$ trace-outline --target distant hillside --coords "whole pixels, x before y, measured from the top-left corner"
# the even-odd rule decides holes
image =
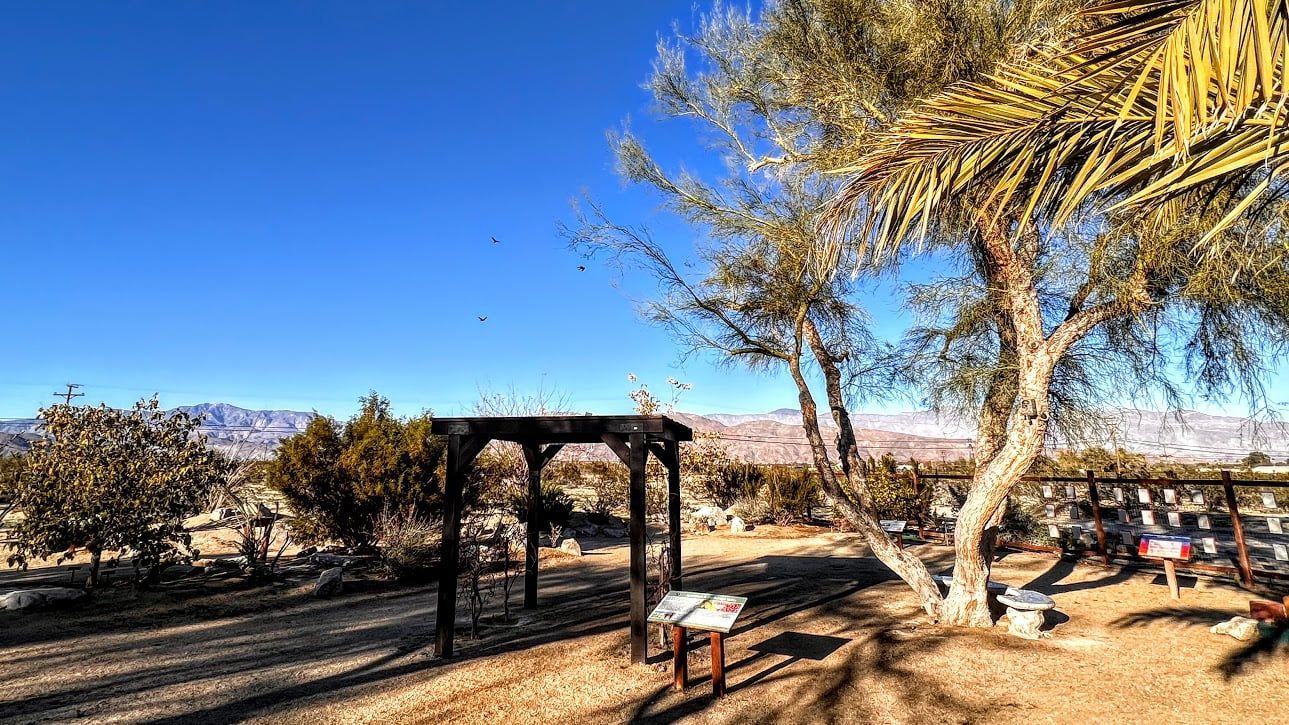
[[[1166,457],[1189,461],[1237,461],[1253,449],[1268,453],[1276,463],[1289,458],[1289,428],[1279,424],[1252,425],[1247,419],[1188,411],[1177,414],[1122,409],[1113,413],[1119,424],[1114,438],[1126,449],[1158,458]],[[972,428],[965,422],[941,418],[928,411],[909,411],[885,414],[858,413],[853,416],[857,441],[863,454],[876,457],[888,452],[903,460],[914,458],[928,462],[969,456]],[[800,424],[799,410],[781,409],[759,414],[698,414],[678,412],[672,416],[698,431],[718,432],[737,456],[761,463],[808,463],[810,454]],[[269,456],[282,439],[305,429],[316,413],[280,410],[249,410],[222,402],[176,408],[203,418],[202,432],[213,446],[240,457],[263,458]],[[20,452],[27,449],[39,430],[37,419],[0,422],[0,452]],[[826,419],[824,433],[830,444],[835,439],[836,431]],[[1108,432],[1102,445],[1110,448],[1111,438]]]

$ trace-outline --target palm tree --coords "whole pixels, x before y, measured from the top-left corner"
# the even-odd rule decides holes
[[[1289,3],[1273,0],[1115,0],[1088,8],[1071,19],[1058,39],[1031,47],[1025,58],[1005,65],[983,82],[958,84],[933,98],[883,134],[873,151],[838,171],[852,176],[832,206],[831,223],[838,225],[859,219],[874,253],[885,256],[910,237],[925,238],[940,212],[970,193],[975,211],[996,219],[1003,209],[1019,210],[1019,219],[1035,218],[1058,228],[1089,202],[1103,209],[1142,210],[1155,222],[1172,221],[1183,197],[1201,189],[1209,195],[1224,189],[1236,196],[1201,241],[1209,241],[1273,189],[1289,165],[1289,130],[1285,70],[1289,55]]]
[[[1204,392],[1223,394],[1233,375],[1249,375],[1248,400],[1257,399],[1260,353],[1283,349],[1289,330],[1289,244],[1284,243],[1289,207],[1280,175],[1289,167],[1289,120],[1282,121],[1286,100],[1284,72],[1289,56],[1289,5],[1281,0],[1112,0],[1077,13],[1050,40],[1035,44],[984,80],[955,84],[877,134],[868,150],[839,172],[850,175],[825,216],[832,244],[820,253],[835,258],[845,232],[856,230],[861,259],[877,262],[894,257],[908,240],[948,243],[972,260],[985,296],[973,317],[986,340],[987,363],[968,388],[979,414],[975,474],[957,524],[954,581],[942,612],[947,623],[989,626],[986,590],[994,539],[1010,492],[1038,457],[1059,404],[1060,369],[1100,340],[1098,355],[1131,355],[1138,345],[1153,362],[1133,368],[1148,383],[1165,353],[1150,331],[1169,330],[1192,363],[1202,361],[1195,376]],[[945,352],[960,333],[946,327],[935,332],[945,343],[926,358],[964,367]]]

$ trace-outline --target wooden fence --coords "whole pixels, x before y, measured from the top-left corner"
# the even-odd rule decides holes
[[[1089,469],[1084,476],[1028,476],[1011,496],[1008,503],[1026,514],[1026,520],[1047,526],[1046,541],[1005,538],[1005,544],[1016,548],[1097,557],[1108,563],[1115,559],[1138,561],[1137,544],[1142,533],[1189,535],[1193,541],[1194,557],[1184,567],[1198,571],[1235,574],[1245,586],[1252,585],[1256,578],[1289,580],[1289,481],[1238,480],[1225,470],[1218,479],[1133,478],[1101,477]],[[970,474],[913,473],[914,488],[933,487],[932,497],[952,501],[952,483],[970,481]]]

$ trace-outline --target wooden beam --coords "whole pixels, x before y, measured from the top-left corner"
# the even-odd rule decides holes
[[[554,444],[548,445],[542,450],[541,457],[541,466],[543,470],[566,445],[562,443],[558,443]]]
[[[1107,546],[1106,535],[1103,522],[1095,471],[1087,468],[1086,473],[1089,490],[1089,499],[1093,513],[1098,552],[1106,565],[1110,564],[1109,550]]]
[[[461,435],[450,435],[448,440],[444,497],[444,526],[441,547],[439,587],[437,592],[436,631],[434,654],[438,657],[446,658],[452,656],[455,621],[460,534],[464,481],[473,457],[466,458],[462,453],[471,441],[463,441]]]
[[[1233,534],[1236,541],[1240,576],[1241,582],[1245,587],[1250,587],[1254,584],[1252,569],[1232,478],[1229,470],[1222,470],[1221,476],[1224,493],[1232,521]]]
[[[713,697],[723,697],[726,693],[724,638],[725,635],[719,632],[710,632],[710,639]]]
[[[614,452],[624,465],[631,466],[632,457],[631,448],[621,437],[613,433],[602,433],[601,440]]]
[[[661,464],[668,468],[674,467],[676,459],[671,454],[669,449],[676,442],[670,441],[666,441],[662,443],[651,442],[647,445],[649,450]]]
[[[466,436],[451,436],[462,439],[459,454],[456,461],[457,470],[468,470],[478,456],[491,440],[488,437],[479,435],[470,435]]]
[[[628,460],[630,472],[629,495],[630,589],[630,656],[633,663],[645,664],[647,660],[646,559],[646,456],[645,433],[634,433],[629,436]]]
[[[670,441],[665,444],[667,459],[663,461],[667,468],[668,478],[668,513],[670,564],[670,588],[683,589],[682,577],[681,524],[681,481],[679,461],[679,443]]]
[[[673,652],[673,689],[678,692],[682,692],[686,689],[688,677],[688,632],[684,627],[672,626]]]

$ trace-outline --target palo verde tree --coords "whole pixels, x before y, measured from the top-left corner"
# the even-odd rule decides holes
[[[181,412],[164,413],[154,398],[123,411],[110,408],[57,405],[40,410],[45,438],[36,442],[26,457],[25,468],[12,489],[15,505],[25,516],[15,529],[9,564],[25,566],[32,559],[58,555],[69,558],[78,549],[88,550],[92,558],[88,586],[96,586],[103,552],[129,553],[140,578],[152,579],[191,543],[182,521],[197,512],[208,491],[226,474],[228,463],[220,454],[206,446],[204,438],[196,434],[201,421]]]
[[[577,225],[565,231],[578,249],[643,267],[656,277],[664,295],[646,308],[648,315],[695,350],[715,351],[724,361],[788,372],[796,388],[813,462],[823,489],[866,540],[875,555],[914,588],[926,612],[938,615],[942,598],[922,561],[897,547],[881,529],[850,419],[850,407],[884,385],[894,358],[870,334],[855,295],[870,279],[849,275],[856,262],[845,247],[833,244],[831,254],[819,254],[821,211],[837,191],[837,180],[819,173],[835,159],[866,147],[870,136],[921,95],[993,66],[1015,33],[1035,29],[1050,3],[945,1],[929,3],[791,0],[769,6],[760,17],[718,6],[700,21],[697,32],[661,43],[649,87],[662,116],[694,122],[698,136],[710,140],[704,151],[725,170],[714,181],[692,172],[667,172],[631,131],[610,136],[622,177],[655,190],[670,210],[705,235],[694,268],[674,263],[664,247],[643,227],[615,223],[594,203],[579,213]],[[840,431],[834,446],[825,439],[812,382],[822,382],[826,408]]]
[[[447,448],[441,437],[431,435],[431,417],[429,413],[405,419],[392,415],[388,401],[374,392],[361,399],[360,412],[342,424],[330,417],[316,416],[303,432],[284,440],[266,470],[267,483],[285,496],[295,516],[290,526],[307,541],[337,540],[349,547],[361,548],[372,545],[377,518],[386,510],[429,518],[439,513],[442,505],[442,466]]]
[[[882,132],[844,170],[851,176],[827,218],[836,246],[848,248],[862,268],[913,254],[931,255],[956,267],[959,276],[919,287],[914,296],[925,323],[911,336],[910,351],[929,391],[979,415],[974,476],[958,521],[954,581],[944,610],[949,623],[989,625],[986,591],[994,534],[1009,492],[1033,465],[1055,429],[1072,426],[1097,403],[1147,393],[1174,403],[1185,392],[1172,373],[1180,368],[1197,393],[1215,399],[1239,393],[1256,409],[1263,405],[1263,362],[1283,350],[1289,328],[1289,247],[1286,243],[1286,186],[1280,179],[1283,94],[1280,88],[1286,28],[1278,3],[1179,0],[1175,2],[1109,3],[1073,17],[1051,41],[1030,47],[987,79],[963,83],[925,101]]]

